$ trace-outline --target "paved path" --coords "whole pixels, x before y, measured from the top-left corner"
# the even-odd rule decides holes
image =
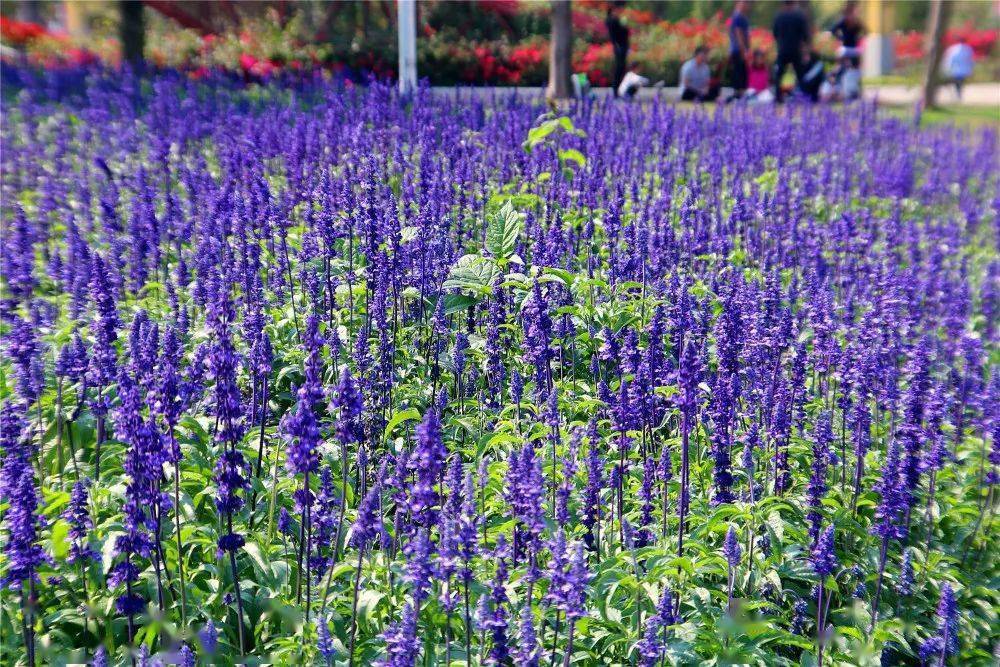
[[[952,106],[956,105],[984,107],[994,107],[1000,117],[1000,83],[978,83],[968,84],[964,87],[961,101],[957,97],[954,85],[943,85],[938,92],[938,103],[943,106]],[[869,98],[876,96],[881,103],[896,105],[913,105],[921,96],[921,86],[889,85],[869,85],[864,88],[864,95]]]
[[[938,94],[939,104],[946,106],[960,105],[995,108],[1000,118],[1000,82],[969,84],[964,87],[962,100],[958,100],[953,85],[942,86]],[[897,105],[914,105],[921,95],[920,86],[890,85],[867,85],[862,88],[864,96],[869,99],[877,97],[882,104]],[[518,95],[528,97],[541,96],[545,89],[541,87],[468,87],[433,87],[434,93],[491,98],[496,95],[505,96],[516,91]],[[640,90],[639,99],[650,99],[660,96],[669,101],[679,101],[679,89],[675,87],[651,87]],[[600,97],[611,95],[611,88],[593,88],[594,94]],[[723,88],[722,100],[731,93],[731,89]]]

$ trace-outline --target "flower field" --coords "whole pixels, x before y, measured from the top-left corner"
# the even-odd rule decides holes
[[[0,375],[2,646],[5,664],[188,665],[638,665],[993,664],[1000,637],[996,516],[1000,478],[1000,376],[996,371],[1000,279],[998,135],[882,118],[874,108],[703,109],[588,101],[554,112],[532,98],[417,94],[403,100],[388,86],[344,87],[317,79],[253,87],[211,74],[200,80],[166,72],[148,78],[93,70],[19,78],[20,92],[6,85],[2,132],[2,363]]]

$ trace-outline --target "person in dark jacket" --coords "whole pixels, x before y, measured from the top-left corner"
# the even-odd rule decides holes
[[[609,4],[605,22],[613,48],[614,58],[614,70],[612,80],[612,90],[617,98],[619,87],[626,73],[626,65],[629,48],[629,29],[622,20],[621,15],[625,5],[623,1],[616,1]]]
[[[803,95],[813,102],[818,102],[821,87],[825,77],[825,66],[818,53],[807,45],[803,45],[801,59],[801,73],[797,81],[797,90]]]
[[[730,43],[729,56],[730,84],[734,90],[734,98],[741,98],[748,86],[748,66],[750,50],[750,41],[749,36],[750,24],[746,15],[747,7],[747,0],[737,0],[729,22],[729,39]]]
[[[864,25],[857,16],[857,0],[849,0],[845,5],[842,16],[831,30],[832,35],[841,42],[841,47],[838,53],[839,58],[849,58],[852,66],[856,68],[860,67],[860,41],[864,33]]]
[[[803,64],[802,59],[803,47],[808,45],[811,37],[808,19],[795,0],[784,0],[782,7],[775,18],[772,29],[777,49],[777,55],[774,80],[775,86],[775,100],[779,102],[783,99],[781,81],[789,65],[791,65],[796,75],[797,82],[801,82],[803,71]]]

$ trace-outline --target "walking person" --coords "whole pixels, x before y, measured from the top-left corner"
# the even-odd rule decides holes
[[[780,103],[783,99],[782,78],[790,64],[795,72],[797,83],[800,83],[803,75],[802,64],[803,47],[807,46],[810,41],[810,31],[808,19],[795,0],[783,0],[782,7],[776,16],[772,28],[772,32],[775,39],[777,50],[774,79],[775,93],[775,100]]]
[[[972,76],[974,65],[974,52],[963,36],[959,36],[957,42],[948,48],[944,56],[945,72],[955,87],[958,99],[962,100],[962,89],[965,81]]]
[[[747,0],[737,0],[729,22],[729,63],[730,85],[734,88],[733,99],[738,99],[742,97],[748,86],[748,68],[750,49],[749,31],[750,27],[749,21],[746,15],[747,5]]]
[[[864,33],[864,26],[858,16],[858,0],[849,0],[845,5],[841,18],[837,22],[831,29],[832,35],[842,43],[838,53],[838,59],[849,58],[851,65],[855,68],[859,68],[861,52],[860,41]]]
[[[609,4],[605,21],[613,49],[614,59],[614,70],[612,80],[613,95],[618,96],[618,90],[625,76],[630,34],[629,29],[622,20],[622,14],[625,4],[623,0],[616,0]]]

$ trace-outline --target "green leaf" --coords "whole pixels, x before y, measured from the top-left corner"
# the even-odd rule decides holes
[[[360,623],[368,624],[371,616],[374,612],[380,602],[386,597],[385,593],[369,589],[360,592],[358,599],[357,615]]]
[[[571,286],[573,283],[577,276],[567,270],[556,267],[542,267],[542,280],[544,281],[547,276],[549,280],[553,280],[567,286]]]
[[[450,270],[448,278],[442,286],[446,289],[459,289],[471,291],[478,296],[489,294],[493,282],[500,272],[499,266],[491,259],[476,254],[467,254],[460,258]]]
[[[501,259],[508,259],[513,255],[522,229],[522,214],[515,209],[509,199],[492,216],[488,223],[486,239],[486,249],[495,257]]]
[[[583,153],[576,149],[563,149],[558,152],[559,160],[564,164],[568,162],[573,162],[582,168],[586,166],[586,158]]]
[[[69,529],[69,525],[66,521],[60,520],[53,524],[51,535],[52,552],[56,559],[63,560],[66,556],[69,550],[69,542],[67,539]]]
[[[405,421],[415,420],[419,420],[421,417],[420,413],[414,408],[410,408],[394,414],[387,424],[384,431],[384,438],[388,440],[395,428]]]
[[[274,574],[258,543],[254,541],[248,541],[243,548],[250,557],[254,564],[256,570],[264,576],[267,581],[273,582]]]
[[[446,294],[444,297],[444,311],[446,315],[450,315],[459,312],[465,311],[471,306],[478,302],[478,298],[462,294]]]
[[[529,130],[527,138],[522,147],[528,152],[541,143],[558,128],[558,125],[551,121],[546,121],[538,126],[534,127]]]

